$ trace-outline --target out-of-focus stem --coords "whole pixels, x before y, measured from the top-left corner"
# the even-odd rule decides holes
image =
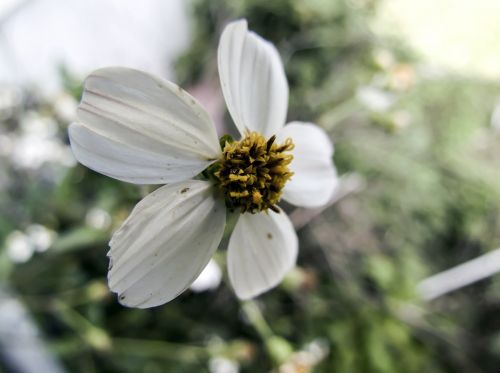
[[[354,173],[349,174],[346,174],[340,177],[338,184],[329,202],[323,206],[316,208],[297,208],[290,214],[290,218],[296,230],[300,230],[313,220],[315,218],[320,215],[333,204],[345,197],[353,193],[361,192],[365,187],[366,183],[364,179],[361,175]]]
[[[251,300],[242,302],[242,310],[250,323],[255,329],[263,340],[266,340],[273,336],[274,334],[269,326],[265,320],[259,308],[255,302]]]
[[[61,320],[77,332],[80,337],[93,348],[99,350],[108,350],[111,346],[111,340],[106,331],[93,325],[92,323],[79,313],[61,301],[55,301],[53,304],[54,309],[58,314]]]
[[[274,334],[271,328],[265,320],[263,315],[257,304],[253,301],[249,300],[249,301],[242,302],[242,310],[250,323],[257,332],[263,341],[267,352],[275,364],[278,366],[285,362],[293,353],[293,348],[285,339]]]
[[[338,123],[348,118],[352,115],[359,112],[364,109],[362,105],[356,97],[353,97],[337,105],[332,109],[323,114],[318,120],[318,124],[324,129],[328,132],[332,130]]]
[[[479,257],[457,266],[427,278],[420,282],[417,286],[417,290],[420,296],[426,300],[431,300],[452,291],[463,287],[500,272],[500,249],[496,249]]]

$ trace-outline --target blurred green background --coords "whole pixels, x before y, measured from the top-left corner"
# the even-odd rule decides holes
[[[420,299],[415,287],[424,278],[500,247],[500,83],[492,78],[491,71],[447,69],[445,57],[439,56],[440,67],[429,65],[429,56],[414,47],[405,32],[373,32],[387,24],[387,7],[382,0],[274,0],[198,0],[191,3],[191,46],[178,57],[175,67],[177,83],[192,90],[220,96],[215,60],[219,35],[227,21],[245,16],[252,30],[275,43],[283,59],[290,86],[289,120],[313,121],[328,131],[336,148],[334,160],[342,180],[337,202],[320,211],[289,210],[299,230],[300,248],[298,266],[279,287],[250,302],[239,302],[225,281],[223,250],[215,258],[223,272],[222,282],[214,290],[188,291],[167,305],[147,310],[124,309],[106,287],[107,241],[133,207],[150,189],[115,181],[76,164],[69,151],[66,129],[79,99],[82,78],[61,67],[66,92],[51,101],[31,90],[3,89],[0,118],[0,302],[20,302],[46,350],[68,372],[408,372],[497,372],[500,361],[500,277],[492,277],[429,302]],[[0,371],[17,371],[8,355],[10,343],[15,344],[15,337],[4,338],[0,342]],[[230,126],[230,117],[215,105],[226,124]],[[9,322],[3,312],[0,324]]]

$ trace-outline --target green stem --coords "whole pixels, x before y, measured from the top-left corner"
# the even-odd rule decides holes
[[[285,362],[293,353],[293,349],[289,342],[283,338],[274,334],[264,317],[261,311],[255,302],[252,300],[241,302],[242,309],[251,325],[253,326],[263,341],[266,351],[276,366],[279,366]]]
[[[181,344],[155,340],[145,340],[122,338],[113,338],[113,353],[116,354],[142,356],[150,358],[164,358],[194,363],[210,358],[211,352],[207,348],[200,346],[189,346]]]
[[[274,336],[274,334],[268,324],[265,320],[259,308],[255,302],[251,300],[249,300],[241,303],[242,310],[250,323],[255,329],[258,333],[261,338],[265,341]]]
[[[363,107],[355,96],[341,103],[334,108],[324,113],[318,120],[318,124],[324,129],[328,132],[332,130],[337,124],[350,117],[350,116],[363,110]]]
[[[58,314],[61,320],[77,332],[80,336],[88,345],[97,350],[108,350],[111,346],[111,339],[106,331],[96,326],[79,313],[64,303],[58,300],[53,302],[53,308]]]

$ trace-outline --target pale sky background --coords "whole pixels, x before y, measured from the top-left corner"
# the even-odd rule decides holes
[[[431,65],[451,69],[457,72],[493,78],[500,79],[500,0],[385,0],[380,10],[378,22],[373,26],[375,31],[404,37]]]
[[[151,72],[157,75],[172,79],[173,73],[168,63],[186,47],[189,39],[186,1],[180,0],[0,0],[0,82],[11,82],[34,83],[44,91],[52,92],[59,86],[57,66],[63,62],[70,70],[84,77],[93,70],[100,67],[114,65],[133,67]]]
[[[43,91],[50,92],[57,91],[59,86],[57,64],[64,63],[71,70],[83,77],[96,68],[104,66],[117,65],[139,68],[170,79],[174,79],[173,71],[169,67],[171,59],[187,46],[189,35],[187,1],[182,0],[0,0],[0,83],[27,83],[36,85]],[[424,58],[427,64],[464,73],[500,79],[500,0],[386,0],[373,27],[375,32],[397,35],[406,39]]]

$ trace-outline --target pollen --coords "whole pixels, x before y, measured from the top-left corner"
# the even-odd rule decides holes
[[[266,140],[263,136],[256,132],[248,132],[242,140],[230,142],[226,141],[223,145],[223,154],[222,159],[214,175],[220,188],[223,191],[227,207],[234,210],[238,209],[243,213],[247,212],[254,213],[268,210],[279,211],[276,206],[281,197],[283,188],[286,183],[293,175],[289,168],[294,156],[289,152],[295,147],[290,137],[281,144],[276,144],[276,135]]]

